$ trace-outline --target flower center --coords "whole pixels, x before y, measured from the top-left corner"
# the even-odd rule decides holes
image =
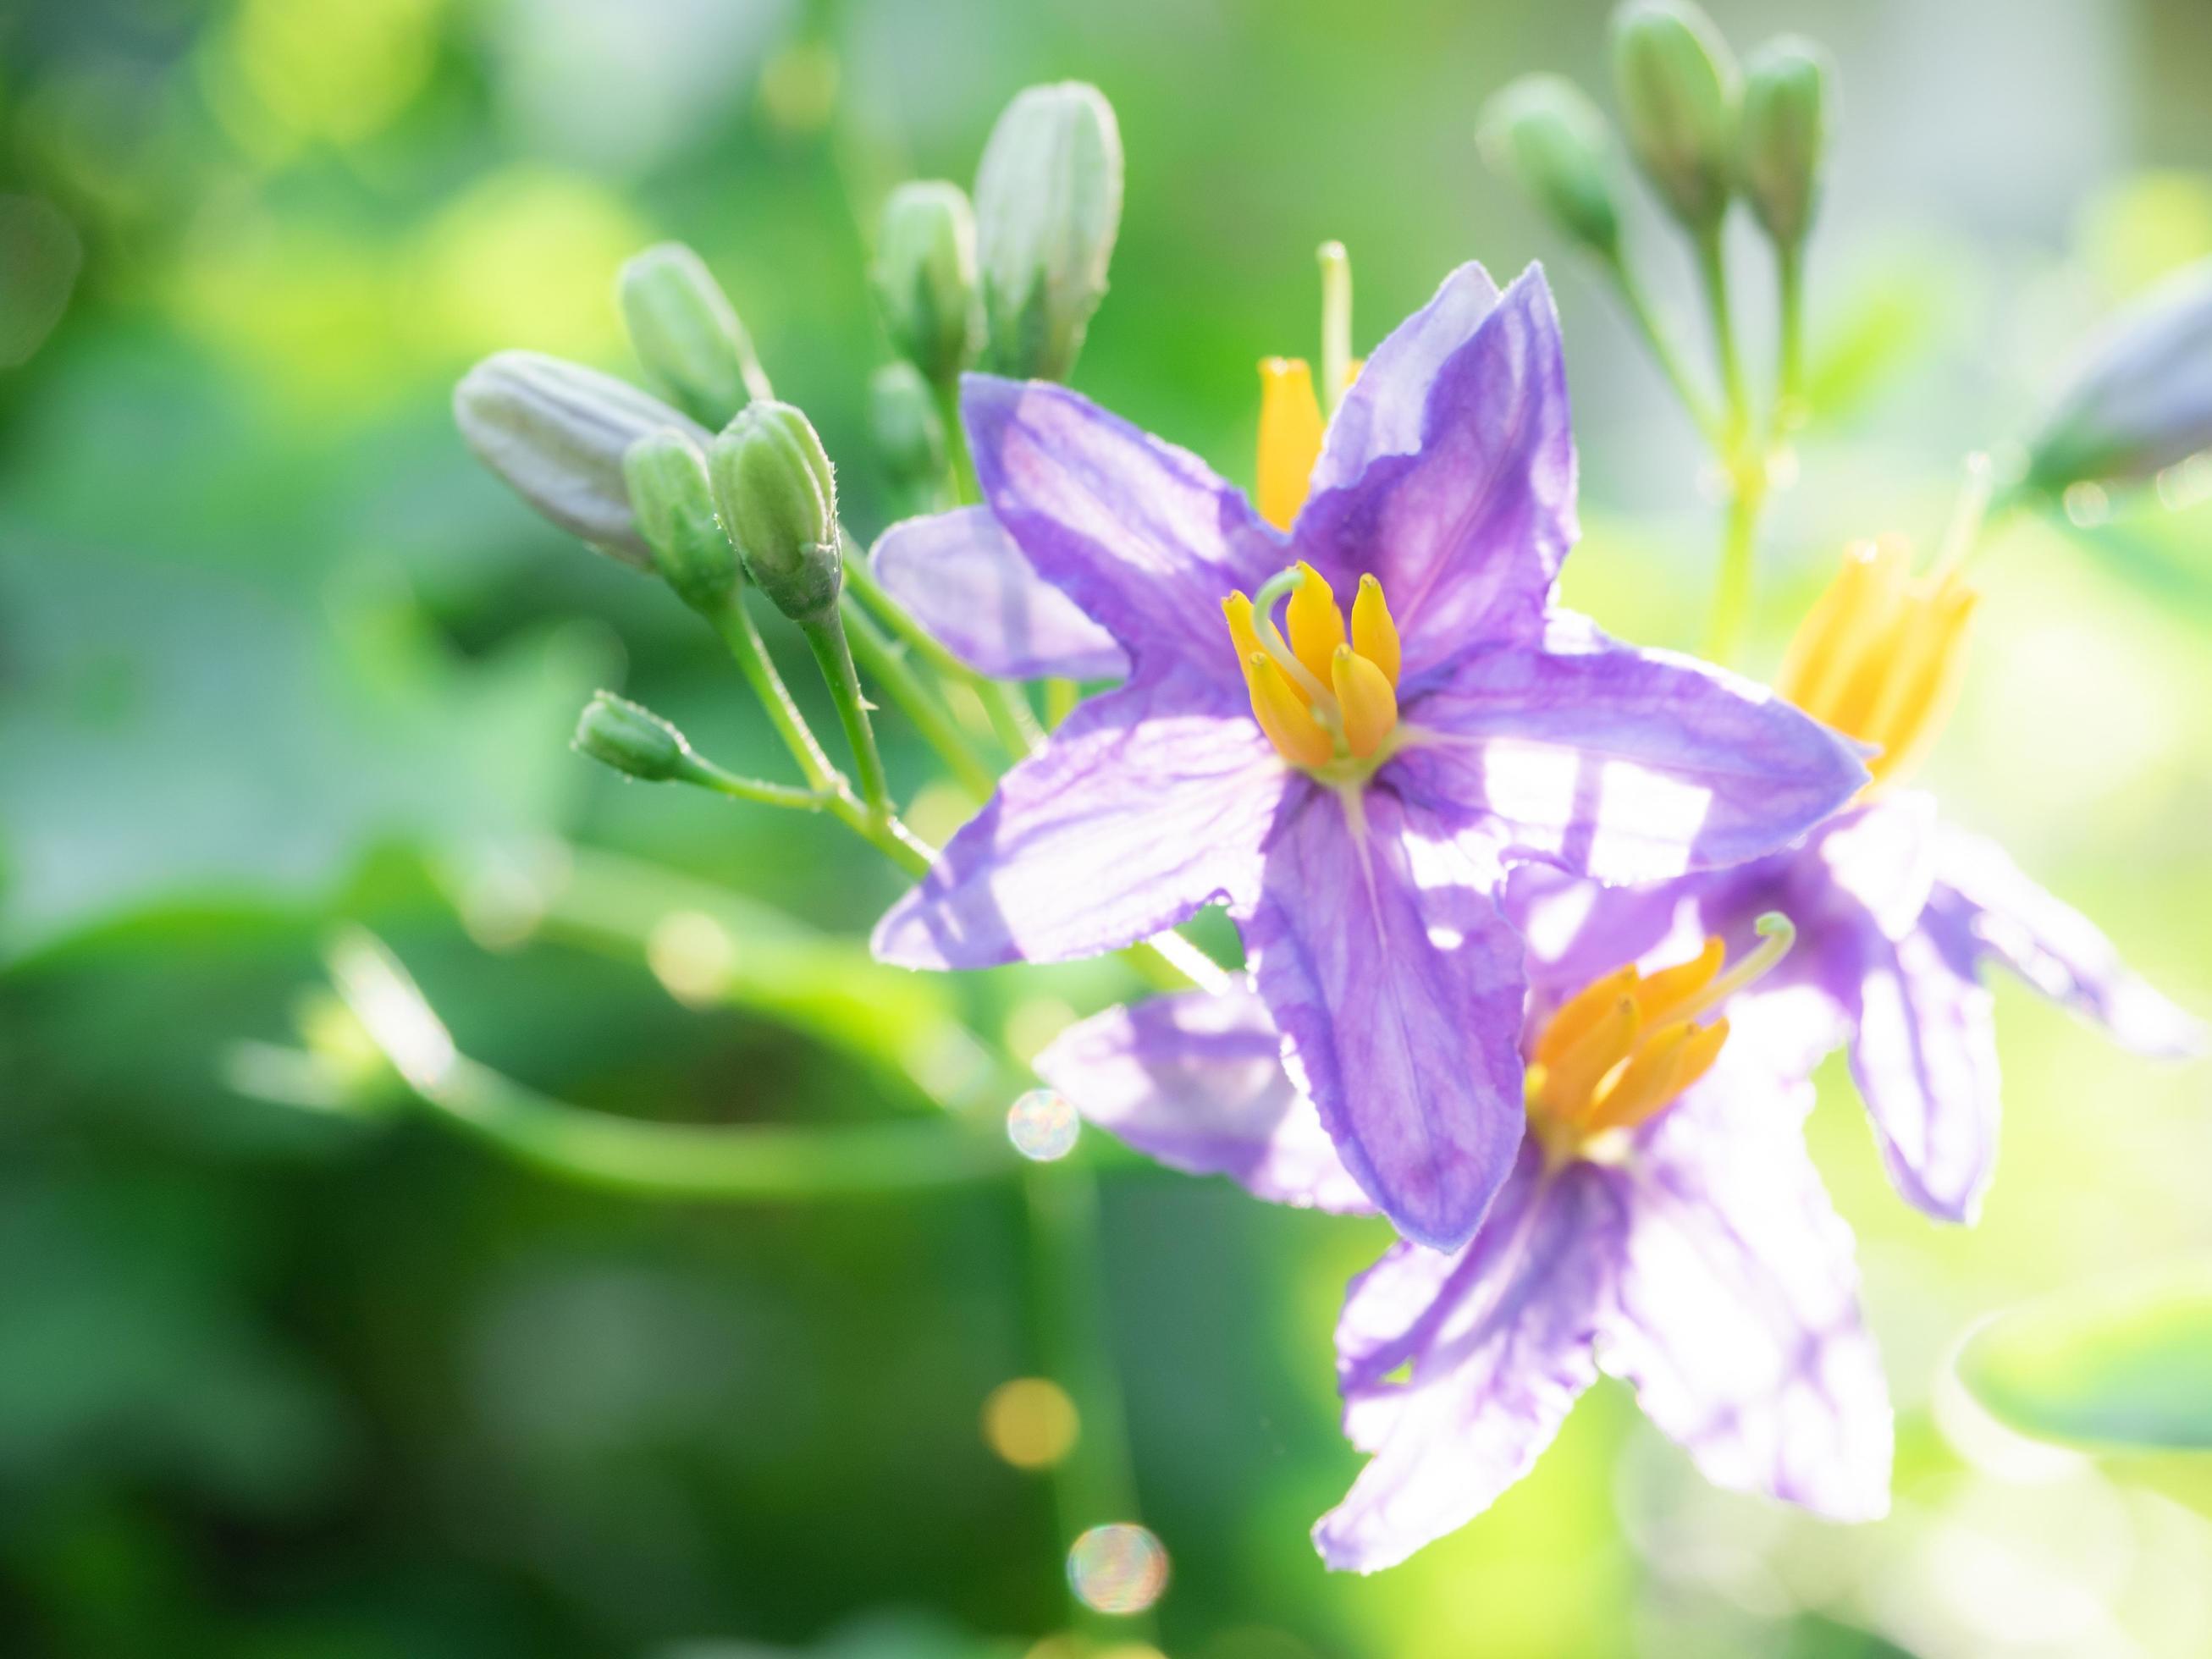
[[[1400,641],[1378,579],[1370,574],[1360,578],[1347,635],[1346,620],[1329,586],[1310,564],[1303,562],[1270,579],[1253,599],[1233,592],[1223,605],[1232,645],[1244,673],[1254,715],[1285,760],[1310,770],[1342,768],[1363,772],[1383,756],[1399,720],[1395,690],[1401,666]],[[1275,602],[1287,593],[1286,629],[1279,629],[1273,615]]]
[[[1800,624],[1776,684],[1781,696],[1843,734],[1881,748],[1867,763],[1875,787],[1895,781],[1932,745],[1955,701],[1965,665],[1967,623],[1978,596],[1948,558],[1925,576],[1913,577],[1910,549],[1900,538],[1887,538],[1849,549],[1836,578]]]
[[[1756,924],[1763,942],[1723,974],[1724,947],[1719,938],[1708,937],[1695,958],[1645,975],[1632,963],[1601,977],[1569,999],[1547,1020],[1531,1047],[1524,1082],[1525,1103],[1531,1127],[1555,1164],[1591,1154],[1592,1143],[1655,1117],[1709,1070],[1725,1044],[1729,1025],[1724,1016],[1699,1025],[1698,1018],[1772,969],[1794,942],[1795,927],[1780,913],[1767,913]]]

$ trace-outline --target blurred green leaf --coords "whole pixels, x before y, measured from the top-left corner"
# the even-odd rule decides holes
[[[2047,1439],[2132,1448],[2212,1449],[2212,1262],[2154,1271],[2131,1280],[2074,1289],[1996,1317],[1970,1337],[1957,1360],[1957,1371],[1969,1390],[1995,1417],[2023,1433]]]
[[[0,196],[0,368],[11,368],[25,362],[39,349],[65,309],[82,259],[79,237],[67,218],[49,204],[34,197]]]

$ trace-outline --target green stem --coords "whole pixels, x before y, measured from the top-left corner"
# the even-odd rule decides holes
[[[1720,419],[1693,380],[1678,349],[1659,320],[1644,292],[1627,264],[1625,257],[1617,252],[1601,263],[1627,313],[1683,406],[1708,442],[1717,447],[1723,439]]]
[[[1778,360],[1778,389],[1773,423],[1777,438],[1802,425],[1808,411],[1804,378],[1803,344],[1803,251],[1802,243],[1780,246],[1777,250],[1779,331]]]
[[[1124,1407],[1112,1350],[1104,1270],[1099,1248],[1097,1184],[1090,1170],[1065,1162],[1031,1166],[1023,1182],[1030,1231],[1033,1320],[1041,1367],[1066,1389],[1076,1409],[1079,1431],[1070,1453],[1051,1471],[1063,1565],[1079,1534],[1095,1525],[1134,1522],[1139,1512]],[[1152,1633],[1151,1615],[1103,1615],[1072,1595],[1071,1608],[1077,1630],[1094,1638],[1144,1640]]]
[[[1042,740],[1042,733],[1030,708],[1018,689],[990,678],[970,668],[940,641],[873,577],[864,559],[852,557],[849,547],[845,566],[848,585],[890,631],[936,672],[969,688],[981,702],[1002,744],[1015,759],[1028,755]]]
[[[995,775],[929,687],[915,672],[898,649],[849,594],[845,600],[845,617],[853,647],[878,686],[908,715],[924,738],[952,770],[962,787],[977,801],[988,799],[996,784]]]
[[[1749,617],[1755,556],[1757,525],[1765,495],[1764,455],[1751,458],[1759,475],[1756,479],[1731,468],[1731,492],[1728,502],[1720,565],[1705,653],[1711,661],[1725,665],[1730,662],[1741,647]]]
[[[933,384],[933,390],[944,428],[948,466],[948,483],[955,505],[974,505],[981,500],[961,417],[958,380],[957,374]]]
[[[831,806],[835,798],[830,791],[797,787],[733,774],[696,754],[689,756],[686,766],[676,781],[696,786],[735,799],[802,811],[818,811]]]
[[[739,592],[732,594],[724,607],[706,614],[723,640],[810,785],[834,794],[843,781],[812,732],[769,654]]]
[[[887,781],[850,649],[841,607],[833,606],[799,625],[816,658],[836,709],[855,763],[861,798],[872,816],[886,820],[891,812]]]
[[[1740,447],[1749,425],[1749,402],[1731,318],[1721,224],[1717,222],[1696,235],[1698,261],[1727,404],[1728,436],[1731,449]]]

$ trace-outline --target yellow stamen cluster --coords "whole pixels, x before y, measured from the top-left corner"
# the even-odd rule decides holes
[[[1380,752],[1397,725],[1396,686],[1401,666],[1400,641],[1379,581],[1370,574],[1361,577],[1347,633],[1346,617],[1328,583],[1310,564],[1303,562],[1261,588],[1259,606],[1240,591],[1223,601],[1231,639],[1244,672],[1255,716],[1283,758],[1303,768],[1321,769],[1339,762],[1370,762]],[[1281,586],[1290,587],[1285,638],[1268,612]]]
[[[1777,682],[1777,690],[1805,712],[1850,738],[1881,747],[1867,763],[1875,786],[1893,781],[1916,763],[1936,738],[1955,700],[1965,665],[1967,623],[1978,596],[1948,562],[1925,576],[1913,577],[1910,549],[1900,538],[1887,538],[1847,550],[1841,570],[1800,625]]]
[[[1698,1018],[1774,968],[1794,941],[1794,929],[1784,916],[1771,913],[1759,921],[1762,943],[1723,975],[1724,945],[1719,938],[1708,937],[1696,957],[1646,975],[1632,963],[1597,979],[1562,1005],[1546,1023],[1530,1049],[1523,1090],[1530,1125],[1555,1163],[1586,1155],[1594,1140],[1647,1122],[1704,1076],[1718,1057],[1729,1034],[1725,1017],[1699,1025]]]

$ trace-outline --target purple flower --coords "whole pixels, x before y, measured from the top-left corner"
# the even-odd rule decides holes
[[[1732,869],[1601,896],[1588,884],[1532,868],[1514,872],[1512,897],[1533,943],[1571,971],[1590,971],[1685,928],[1741,943],[1761,913],[1781,909],[1798,925],[1798,944],[1774,980],[1817,989],[1848,1024],[1850,1061],[1893,1182],[1908,1201],[1942,1220],[1972,1222],[1994,1169],[2000,1094],[1990,995],[1981,981],[1985,963],[2007,966],[2039,991],[2097,1022],[2125,1047],[2151,1056],[2184,1056],[2203,1047],[2203,1029],[2124,965],[2112,945],[2085,918],[2031,882],[1995,843],[1939,821],[1930,796],[1891,792],[1828,821],[1794,848]]]
[[[1717,947],[1692,957],[1677,933],[1646,959],[1679,967],[1608,973],[1562,1001],[1563,968],[1534,952],[1528,1112],[1534,1128],[1478,1232],[1452,1253],[1401,1242],[1351,1285],[1336,1334],[1346,1434],[1371,1461],[1314,1536],[1329,1565],[1364,1571],[1389,1565],[1473,1518],[1528,1471],[1580,1394],[1604,1370],[1630,1383],[1646,1413],[1717,1484],[1783,1498],[1835,1519],[1872,1519],[1887,1509],[1892,1421],[1879,1359],[1859,1315],[1850,1234],[1832,1209],[1802,1145],[1810,1068],[1837,1036],[1832,1008],[1802,988],[1744,993],[1745,968],[1716,980]],[[1176,1168],[1230,1175],[1263,1197],[1334,1209],[1361,1209],[1363,1195],[1330,1153],[1316,1114],[1272,1060],[1267,1011],[1248,988],[1223,996],[1184,995],[1103,1014],[1068,1031],[1038,1060],[1038,1071],[1094,1122]],[[1727,1017],[1699,1024],[1717,1001]]]
[[[1128,662],[1126,684],[1084,705],[951,842],[927,879],[882,921],[873,943],[881,959],[918,968],[967,968],[1085,957],[1128,945],[1221,902],[1239,924],[1291,1077],[1314,1103],[1346,1170],[1410,1237],[1444,1249],[1465,1243],[1514,1166],[1522,1136],[1522,948],[1496,903],[1505,869],[1531,858],[1607,881],[1652,881],[1772,852],[1846,801],[1866,775],[1850,750],[1762,689],[1684,659],[1622,647],[1551,603],[1558,567],[1575,537],[1573,450],[1555,313],[1539,271],[1503,294],[1470,264],[1376,349],[1329,423],[1304,505],[1285,535],[1201,463],[1056,386],[969,377],[963,412],[995,528],[966,514],[967,623],[951,631],[979,667],[1054,671],[1072,621],[1012,574],[1016,558],[1103,631],[1076,631],[1072,655],[1095,672],[1111,644]],[[881,552],[887,580],[917,567],[909,538],[955,532],[907,526]],[[897,589],[927,611],[926,580]],[[1289,590],[1287,641],[1273,611]],[[1334,594],[1354,595],[1349,629]]]

